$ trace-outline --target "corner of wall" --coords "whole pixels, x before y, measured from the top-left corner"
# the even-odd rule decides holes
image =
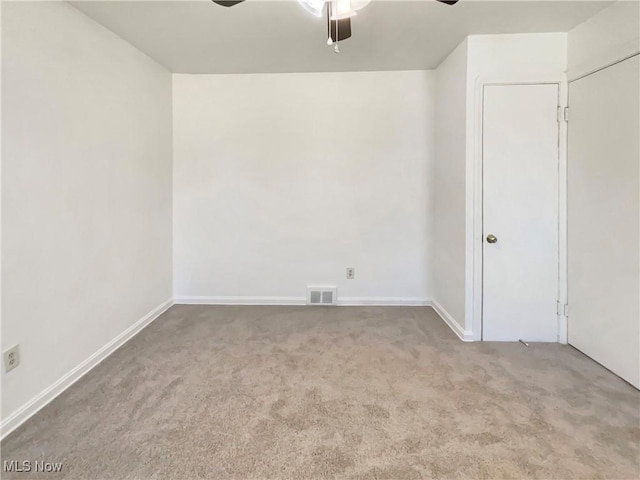
[[[638,20],[640,16],[640,2],[634,1],[617,1],[573,29],[567,35],[567,74],[569,81],[571,81],[634,55],[640,53],[640,24]]]

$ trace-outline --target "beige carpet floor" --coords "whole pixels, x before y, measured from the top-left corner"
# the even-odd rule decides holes
[[[191,478],[276,479],[562,478],[638,478],[640,474],[640,392],[571,347],[552,344],[534,345],[460,342],[429,307],[277,307],[175,306],[2,442],[2,460],[64,462],[61,474],[4,474],[2,478],[183,479]]]

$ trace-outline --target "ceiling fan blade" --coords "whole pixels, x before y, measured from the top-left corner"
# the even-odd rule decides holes
[[[211,0],[215,3],[222,6],[227,7],[231,7],[238,4],[243,2],[245,0]]]
[[[437,0],[438,2],[443,3],[449,5],[454,5],[459,1],[457,0]]]
[[[327,5],[327,37],[330,37],[333,42],[340,41],[344,40],[352,36],[351,25],[351,19],[347,18],[339,20],[331,20],[330,18],[332,14],[331,10],[332,4],[328,2]]]

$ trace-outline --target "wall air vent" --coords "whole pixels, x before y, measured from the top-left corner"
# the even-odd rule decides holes
[[[337,305],[337,288],[335,287],[307,286],[307,305]]]

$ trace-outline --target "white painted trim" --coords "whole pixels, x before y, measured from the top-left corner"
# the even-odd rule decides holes
[[[173,300],[175,304],[195,305],[280,305],[284,306],[289,305],[306,305],[306,297],[300,297],[258,296],[191,296],[187,297],[177,297]],[[422,297],[346,297],[342,298],[338,297],[338,306],[431,306],[430,299]]]
[[[467,114],[471,118],[466,122],[471,131],[467,133],[468,141],[472,143],[467,149],[467,155],[471,155],[471,162],[467,157],[466,199],[466,217],[465,268],[465,322],[471,325],[475,341],[482,341],[482,244],[483,240],[482,203],[482,126],[484,83],[478,76],[474,83],[473,97],[467,102],[471,102],[471,116],[467,108]]]
[[[263,296],[184,296],[174,298],[174,303],[178,305],[256,305],[260,306],[271,305],[306,305],[306,300],[305,296],[295,297]]]
[[[0,425],[1,437],[4,438],[36,413],[95,367],[126,342],[132,338],[166,311],[173,305],[173,300],[169,299],[155,308],[97,351],[92,355],[33,398],[2,421]]]
[[[445,310],[437,301],[432,301],[431,306],[433,309],[449,327],[462,341],[467,342],[474,342],[474,336],[472,331],[465,331],[456,320],[452,317],[450,313]]]
[[[589,60],[567,70],[567,75],[568,81],[572,82],[597,71],[632,57],[640,53],[640,39],[637,38],[607,50],[606,52],[601,52],[589,58]]]
[[[568,125],[566,121],[562,120],[559,126],[559,154],[558,197],[559,201],[558,222],[559,232],[558,230],[559,252],[558,300],[561,305],[567,303],[568,289],[568,223],[567,219],[568,211],[567,205],[568,193]],[[558,318],[558,343],[563,344],[567,344],[568,318],[563,314],[563,308]],[[568,82],[565,78],[559,85],[559,102],[562,109],[568,107]]]
[[[568,103],[567,79],[565,74],[550,75],[542,78],[529,78],[519,74],[479,77],[475,79],[472,98],[468,99],[472,116],[469,126],[468,141],[472,142],[467,152],[467,170],[466,251],[465,315],[472,327],[473,340],[482,340],[482,220],[482,131],[483,93],[485,85],[550,84],[557,84],[559,88],[559,102],[561,107],[566,107]],[[566,174],[567,162],[567,122],[561,122],[559,129],[559,278],[558,299],[566,304],[567,290],[567,269],[566,216],[567,180]],[[558,343],[567,343],[567,317],[558,316]]]
[[[338,297],[338,305],[341,306],[431,306],[431,300],[423,297],[348,297],[342,298]]]

